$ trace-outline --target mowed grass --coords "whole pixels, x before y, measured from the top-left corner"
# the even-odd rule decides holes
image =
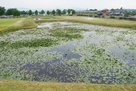
[[[24,28],[22,29],[27,28],[32,28],[36,27],[36,25],[32,18],[30,17],[26,17],[28,18],[12,18],[0,19],[0,32],[12,30],[16,30],[20,29]]]
[[[114,27],[118,27],[131,28],[136,27],[136,21],[124,20],[110,19],[103,19],[99,18],[89,19],[86,18],[92,18],[90,17],[86,17],[72,16],[54,16],[54,19],[65,19],[69,21],[83,23],[91,24],[100,25],[109,26]]]
[[[113,84],[109,85],[103,84],[96,84],[80,83],[64,83],[48,82],[42,82],[30,81],[26,81],[10,80],[0,80],[0,91],[135,91],[136,87],[136,85],[132,84],[133,85],[125,85]]]
[[[13,24],[20,20],[20,18],[5,18],[7,19],[3,18],[5,19],[0,19],[0,27],[4,26],[8,26]]]
[[[13,25],[11,24],[13,24],[20,20],[20,18],[8,18],[6,19],[0,19],[0,31],[1,31],[5,30],[11,26]]]
[[[132,21],[128,22],[120,21],[121,20],[116,21],[112,21],[100,20],[89,20],[77,19],[73,19],[72,21],[85,23],[99,25],[109,26],[114,27],[122,27],[127,28],[136,27],[136,22],[132,22],[134,21],[130,22]]]

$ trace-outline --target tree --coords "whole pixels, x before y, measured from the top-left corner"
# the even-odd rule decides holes
[[[43,10],[41,10],[40,14],[44,14],[46,12]]]
[[[76,13],[75,10],[72,10],[72,15]]]
[[[5,13],[6,9],[5,8],[0,6],[0,15],[3,15]]]
[[[55,12],[56,14],[55,10],[52,10],[52,13],[55,17]]]
[[[12,9],[8,9],[6,13],[6,15],[11,15],[16,16],[20,16],[20,11],[15,8],[10,8]]]
[[[66,10],[64,9],[62,12],[62,14],[66,14]]]
[[[61,15],[61,11],[62,10],[58,9],[56,10],[58,15]]]
[[[94,11],[99,11],[96,9],[94,9]]]
[[[32,10],[29,10],[28,13],[30,15],[32,15]]]
[[[16,9],[14,9],[13,12],[13,16],[20,16],[20,11]]]
[[[50,11],[47,11],[48,16],[50,13]]]
[[[12,9],[9,9],[6,11],[6,15],[13,15],[13,13]]]
[[[111,10],[112,11],[114,11],[113,7]]]
[[[71,10],[72,9],[68,9],[67,11],[70,16]]]
[[[35,10],[35,15],[38,15],[38,10]]]
[[[22,15],[26,15],[29,14],[25,11],[20,11],[20,14]]]

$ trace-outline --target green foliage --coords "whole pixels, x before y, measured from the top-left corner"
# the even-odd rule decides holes
[[[11,44],[10,47],[15,48],[28,47],[46,47],[56,44],[56,41],[55,41],[51,39],[34,39],[36,40],[26,41],[22,41],[16,42]]]
[[[52,10],[52,13],[55,17],[56,11],[55,10]]]
[[[41,10],[40,14],[44,14],[46,12],[43,10]]]
[[[0,6],[0,16],[4,14],[6,10],[5,7]]]
[[[110,16],[111,19],[115,19],[115,17],[114,16]]]
[[[35,12],[35,15],[38,15],[38,10],[35,10],[34,14]]]
[[[72,15],[76,13],[75,10],[72,10]]]
[[[17,11],[19,10],[12,8],[14,9],[10,8],[12,9],[8,9],[6,12],[6,16],[7,15],[19,16],[20,15],[20,11]]]
[[[136,12],[126,12],[127,17],[128,16],[132,16],[136,15]]]
[[[89,9],[89,11],[97,11],[97,9]]]
[[[67,11],[70,16],[71,10],[72,9],[68,9]]]
[[[62,12],[62,14],[66,14],[66,10],[65,8]]]
[[[20,14],[23,15],[27,15],[29,13],[26,11],[20,11]]]
[[[58,15],[61,15],[61,11],[62,10],[58,9],[56,11]]]
[[[47,11],[48,16],[50,13],[50,11]]]
[[[28,13],[30,15],[34,14],[33,13],[32,10],[29,10]]]

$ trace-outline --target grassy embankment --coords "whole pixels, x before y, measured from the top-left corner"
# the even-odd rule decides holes
[[[99,84],[95,84],[79,83],[63,83],[47,82],[43,82],[29,81],[25,81],[9,80],[0,80],[0,90],[3,91],[135,91],[136,87],[136,85],[121,85],[117,84],[113,85],[113,84],[111,85]]]
[[[73,16],[50,16],[54,18],[55,19],[48,19],[44,18],[46,19],[42,18],[45,20],[37,20],[34,22],[42,22],[57,21],[69,21],[74,22],[85,23],[90,24],[101,25],[114,27],[118,27],[131,28],[135,28],[136,26],[136,21],[122,20],[112,19],[108,19],[96,18],[92,19],[88,20],[90,19],[84,19],[86,18],[90,18],[92,17],[87,17]]]
[[[10,18],[4,19],[0,19],[0,32],[7,31],[11,30],[10,31],[21,29],[28,28],[32,28],[36,27],[36,25],[32,18],[28,17],[29,18]]]

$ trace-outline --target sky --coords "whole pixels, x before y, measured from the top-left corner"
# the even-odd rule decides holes
[[[0,0],[0,6],[2,6],[6,8],[20,8],[35,9],[58,9],[56,8],[61,9],[70,9],[68,8],[75,9],[79,9],[77,10],[84,9],[99,9],[97,10],[106,9],[110,9],[114,8],[115,9],[123,7],[123,8],[128,9],[136,9],[136,0]]]

